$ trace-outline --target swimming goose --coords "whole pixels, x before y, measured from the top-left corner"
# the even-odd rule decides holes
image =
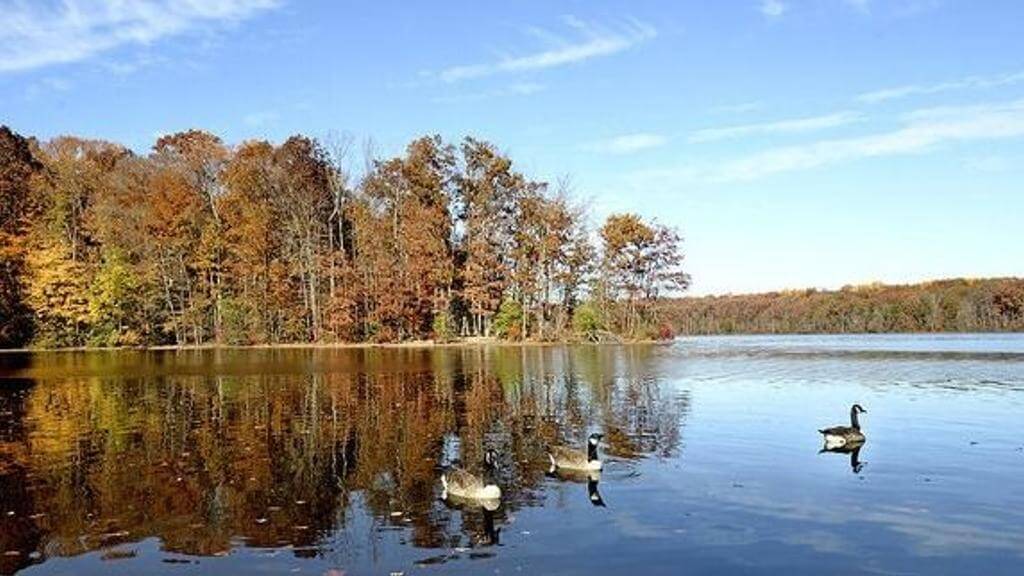
[[[484,501],[484,505],[501,500],[501,489],[495,484],[486,484],[483,479],[459,467],[454,467],[440,476],[443,488],[442,499],[447,500],[451,496],[461,500],[478,501]],[[485,454],[485,467],[488,471],[494,469],[496,455],[493,450],[488,450]]]
[[[597,454],[598,444],[604,435],[596,433],[589,435],[586,452],[563,446],[549,446],[547,452],[552,466],[557,469],[585,471],[598,471],[602,469],[602,463]]]
[[[851,408],[850,414],[851,422],[851,426],[837,426],[819,430],[824,435],[825,447],[826,450],[837,448],[856,443],[862,443],[867,439],[861,430],[858,418],[858,414],[867,412],[858,404],[854,404]]]

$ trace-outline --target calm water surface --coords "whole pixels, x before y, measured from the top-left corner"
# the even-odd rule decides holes
[[[254,350],[0,354],[0,574],[428,574],[1024,574],[1024,336],[981,336],[763,337],[688,338],[663,346],[444,349]],[[504,502],[494,513],[440,501],[439,473],[456,459],[477,470],[484,450],[498,450]],[[581,444],[592,430],[605,433],[606,467],[598,482],[549,476],[543,446],[554,441]],[[847,423],[851,403],[862,403],[868,443],[856,454],[820,453],[819,427]]]

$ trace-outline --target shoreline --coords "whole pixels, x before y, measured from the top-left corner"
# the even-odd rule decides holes
[[[669,344],[674,340],[624,340],[616,342],[598,342],[565,340],[547,341],[510,341],[481,337],[447,342],[440,342],[432,340],[420,340],[400,342],[371,343],[365,342],[309,343],[284,343],[237,345],[212,343],[197,345],[178,345],[172,344],[149,346],[87,347],[64,347],[16,348],[0,349],[0,354],[51,352],[118,352],[183,351],[238,350],[332,349],[423,349],[458,348],[515,347],[605,346],[650,345]]]
[[[1003,331],[932,331],[888,332],[798,332],[776,333],[747,332],[702,334],[678,334],[675,338],[666,340],[646,339],[595,342],[582,340],[524,341],[510,341],[493,338],[478,337],[442,342],[431,340],[374,343],[366,342],[302,343],[250,344],[239,345],[210,343],[199,345],[174,345],[95,347],[84,346],[70,347],[40,347],[0,348],[0,354],[71,352],[144,352],[238,350],[339,349],[433,349],[456,348],[510,348],[514,347],[527,348],[573,346],[590,346],[597,347],[647,345],[667,345],[685,338],[719,338],[773,336],[940,336],[989,335],[993,336],[1024,335],[1024,331],[1007,330]]]

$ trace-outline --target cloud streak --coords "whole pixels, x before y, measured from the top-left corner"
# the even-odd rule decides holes
[[[585,150],[614,155],[626,155],[663,146],[667,143],[667,138],[662,135],[650,133],[635,133],[617,136],[606,140],[597,141],[584,145]]]
[[[779,0],[763,0],[758,8],[761,14],[768,18],[777,18],[783,15],[789,8],[784,3]]]
[[[192,31],[203,26],[236,22],[248,18],[261,11],[275,7],[279,0],[156,0],[129,2],[114,0],[66,0],[58,4],[19,2],[4,5],[3,14],[0,18],[0,72],[30,70],[56,64],[80,61],[123,45],[148,45],[160,39]]]
[[[824,140],[807,144],[773,148],[723,163],[703,175],[703,179],[716,182],[750,181],[776,174],[817,168],[861,159],[918,154],[926,152],[942,145],[961,142],[1005,139],[1024,136],[1024,99],[1008,102],[924,111],[908,115],[903,126],[893,130],[859,137]]]
[[[496,89],[477,92],[439,96],[432,99],[433,102],[446,104],[452,103],[477,102],[497,98],[516,96],[522,97],[531,96],[540,93],[546,90],[546,86],[535,83],[525,82],[523,83],[518,83],[505,87]]]
[[[932,84],[926,84],[906,85],[881,89],[860,94],[855,98],[860,102],[868,104],[874,104],[921,95],[929,95],[958,90],[993,88],[1012,85],[1024,82],[1024,71],[1019,71],[989,76],[971,76],[951,81]]]
[[[832,114],[768,122],[701,129],[694,132],[689,136],[688,141],[692,143],[700,143],[762,135],[804,133],[828,129],[842,126],[863,120],[863,114],[847,111]]]
[[[253,112],[248,114],[243,117],[243,123],[252,128],[261,128],[274,123],[279,119],[279,114],[273,110],[267,110],[265,111]]]
[[[574,31],[574,38],[568,39],[542,29],[531,29],[530,34],[544,40],[550,47],[536,52],[515,56],[508,56],[494,62],[452,66],[438,72],[438,78],[448,83],[506,73],[519,73],[570,65],[599,57],[611,55],[625,51],[656,37],[657,31],[651,26],[633,19],[614,27],[603,26],[582,21],[569,15],[564,20],[567,26]]]
[[[756,111],[764,108],[764,103],[760,101],[748,101],[731,104],[721,105],[712,108],[710,112],[717,114],[741,114]]]
[[[869,0],[843,0],[845,4],[854,9],[862,13],[868,13],[870,8],[870,4]]]
[[[633,189],[672,195],[681,188],[698,184],[723,184],[751,182],[782,174],[818,169],[868,159],[919,155],[929,153],[950,145],[1024,138],[1024,98],[1016,100],[964,106],[922,109],[902,115],[893,129],[860,136],[817,140],[804,144],[770,147],[754,153],[720,159],[709,159],[700,163],[677,163],[670,167],[643,169],[622,175],[624,185]],[[994,167],[1002,167],[1001,162]]]

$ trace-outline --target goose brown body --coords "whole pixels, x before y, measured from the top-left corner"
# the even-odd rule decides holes
[[[826,449],[841,447],[865,442],[866,438],[860,427],[858,414],[867,412],[858,404],[854,404],[851,408],[851,426],[836,426],[818,430],[824,437]]]
[[[588,440],[588,446],[586,451],[563,446],[548,446],[547,452],[551,465],[557,469],[581,471],[598,471],[602,469],[602,462],[597,456],[597,445],[602,435],[598,434],[592,434]]]
[[[444,492],[442,497],[447,500],[449,496],[465,500],[501,500],[501,489],[495,484],[487,484],[484,479],[462,468],[453,467],[440,476]],[[488,453],[484,464],[489,467],[493,465],[492,454]]]

